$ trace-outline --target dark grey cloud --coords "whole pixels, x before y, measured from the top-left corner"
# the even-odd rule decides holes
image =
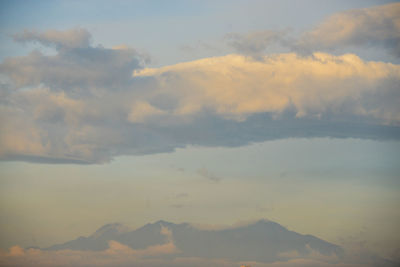
[[[100,47],[84,47],[72,48],[60,51],[54,56],[45,55],[38,51],[34,51],[27,56],[11,58],[7,58],[0,66],[0,71],[4,74],[11,78],[17,88],[25,87],[42,86],[50,87],[52,91],[79,91],[79,94],[89,93],[94,90],[98,91],[102,89],[111,90],[126,89],[130,84],[132,71],[141,67],[142,59],[138,53],[132,49],[111,49]]]

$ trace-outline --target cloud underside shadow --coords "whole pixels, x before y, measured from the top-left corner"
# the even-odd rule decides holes
[[[319,119],[298,119],[287,115],[288,118],[277,120],[267,113],[249,116],[244,122],[238,122],[221,118],[204,116],[193,121],[189,124],[177,125],[173,127],[152,125],[148,126],[140,125],[126,129],[124,134],[131,137],[126,139],[123,143],[107,148],[111,144],[103,143],[90,153],[96,156],[88,158],[58,155],[54,156],[50,155],[46,156],[30,154],[5,154],[3,160],[58,164],[62,163],[73,164],[89,164],[107,162],[114,156],[123,155],[140,155],[172,152],[177,148],[182,148],[188,145],[195,145],[209,147],[236,147],[258,142],[271,141],[286,138],[316,138],[321,137],[344,138],[357,138],[377,140],[400,140],[400,127],[394,126],[371,124],[367,122],[353,122],[349,121],[339,122],[332,122]],[[114,150],[116,154],[110,154]]]

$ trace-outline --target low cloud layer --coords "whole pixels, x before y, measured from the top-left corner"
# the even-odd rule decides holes
[[[366,267],[392,267],[397,266],[395,262],[386,261],[366,254],[361,254],[349,255],[343,258],[339,258],[334,255],[323,255],[309,248],[310,252],[307,256],[301,255],[295,251],[282,254],[282,260],[269,263],[252,261],[234,261],[227,259],[220,259],[189,257],[181,257],[172,240],[162,245],[156,245],[140,250],[136,250],[115,241],[110,241],[108,249],[97,251],[71,250],[65,250],[51,251],[32,248],[24,249],[18,246],[11,247],[8,251],[0,250],[0,266],[6,266],[11,267],[15,266],[38,267],[56,266],[65,267],[80,266],[105,267],[109,266],[124,267],[157,267],[179,266],[186,267],[190,266],[197,267],[203,266],[234,267],[242,266],[261,267]],[[165,234],[170,236],[170,232]],[[163,231],[169,231],[168,228]]]

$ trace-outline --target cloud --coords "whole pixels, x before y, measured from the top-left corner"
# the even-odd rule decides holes
[[[44,85],[54,91],[67,91],[74,94],[75,97],[85,95],[91,95],[99,96],[106,91],[113,90],[119,90],[128,86],[130,82],[132,70],[140,68],[142,60],[141,56],[133,49],[111,49],[89,46],[91,47],[81,47],[62,50],[53,56],[45,55],[38,51],[33,51],[29,55],[20,57],[8,58],[0,65],[0,71],[12,80],[12,85],[16,88],[20,89],[26,87],[30,88]]]
[[[128,120],[131,122],[135,123],[140,122],[144,122],[150,118],[150,117],[157,116],[161,115],[165,113],[164,111],[155,107],[151,105],[147,102],[138,102],[133,105],[130,113],[128,116]]]
[[[400,57],[400,3],[393,3],[385,5],[367,8],[350,10],[334,14],[328,18],[312,30],[306,33],[301,37],[296,46],[299,49],[310,52],[318,50],[331,50],[345,46],[372,46],[385,47],[391,51],[396,56]]]
[[[162,246],[155,246],[142,250],[134,250],[114,241],[110,241],[108,249],[101,251],[74,251],[70,250],[52,251],[48,251],[37,249],[26,249],[16,246],[12,247],[9,251],[0,251],[0,266],[21,266],[34,267],[39,266],[43,267],[54,266],[66,267],[73,266],[110,266],[125,267],[129,266],[133,267],[138,266],[145,267],[178,266],[194,266],[198,267],[205,266],[214,266],[235,267],[245,265],[256,267],[337,267],[363,267],[382,266],[382,262],[378,266],[370,262],[348,262],[344,261],[340,262],[327,259],[323,257],[311,258],[291,258],[284,261],[279,261],[271,263],[265,263],[248,261],[244,262],[236,262],[225,259],[188,258],[176,256],[174,257],[164,257],[170,255],[174,255],[176,252],[168,243]],[[389,263],[383,266],[396,266],[393,264]]]
[[[88,48],[91,40],[91,34],[87,30],[79,28],[67,30],[66,31],[50,30],[44,32],[30,31],[26,30],[21,33],[13,35],[15,41],[24,43],[29,42],[37,42],[45,46],[53,46],[58,49],[62,49],[65,48],[69,49],[74,48]]]
[[[214,182],[220,182],[221,180],[221,178],[216,176],[216,175],[204,167],[203,167],[199,169],[198,168],[197,173],[203,177],[208,179]]]
[[[260,57],[265,51],[268,47],[278,43],[287,46],[288,44],[288,30],[280,31],[265,30],[263,31],[256,31],[245,34],[234,33],[226,34],[225,38],[228,44],[234,48],[236,52],[242,54],[252,56],[256,58]]]
[[[144,266],[141,264],[145,264],[149,266],[159,266],[158,263],[163,261],[156,259],[164,256],[176,254],[178,251],[172,242],[160,245],[151,246],[142,250],[134,250],[129,247],[114,241],[110,241],[108,249],[101,251],[77,251],[71,250],[49,251],[37,249],[24,249],[18,246],[10,248],[9,252],[2,251],[0,254],[0,266]],[[153,260],[145,260],[150,257],[155,259]]]
[[[63,48],[56,51],[56,55],[46,55],[36,51],[24,56],[6,58],[0,65],[2,74],[0,110],[0,158],[4,160],[18,160],[54,163],[105,163],[120,155],[139,155],[166,152],[188,145],[215,146],[237,146],[255,142],[292,137],[349,137],[383,139],[400,139],[400,93],[398,85],[400,81],[400,66],[389,63],[363,60],[353,54],[337,56],[324,53],[315,53],[309,56],[300,56],[293,53],[276,54],[257,58],[236,55],[208,58],[157,68],[143,68],[148,57],[125,45],[112,48],[84,46],[85,41],[75,41],[76,45],[65,45],[67,37],[55,37],[45,32],[27,36],[21,39],[32,41],[42,38],[45,45],[54,45],[57,41]],[[61,36],[72,36],[75,30],[57,33]]]
[[[172,231],[165,226],[164,227],[161,223],[161,229],[160,233],[166,237],[168,242],[171,243],[173,242],[173,238]]]
[[[372,99],[366,100],[371,96],[399,94],[397,83],[400,78],[400,66],[379,62],[365,62],[355,55],[351,54],[337,56],[321,53],[316,53],[309,57],[301,57],[292,53],[267,56],[257,61],[238,55],[230,55],[222,57],[208,58],[155,69],[145,69],[134,72],[134,77],[148,77],[156,80],[159,90],[176,99],[177,104],[170,114],[178,116],[189,116],[208,110],[227,119],[243,121],[251,114],[266,112],[278,115],[287,110],[294,110],[297,117],[320,117],[326,114],[360,115],[378,119],[387,124],[398,124],[400,120],[400,114],[397,103],[383,108],[381,103],[388,103],[386,98],[381,102],[371,103]]]
[[[231,33],[225,36],[228,44],[235,49],[237,53],[258,58],[264,54],[266,49],[277,45],[281,48],[288,48],[301,54],[310,55],[317,51],[326,51],[330,52],[336,50],[343,51],[343,49],[350,47],[360,49],[372,47],[382,50],[386,50],[390,53],[398,57],[400,56],[400,19],[398,15],[400,12],[400,3],[391,3],[384,5],[359,9],[355,9],[337,13],[329,17],[312,29],[298,36],[289,30],[272,30],[256,31],[244,34],[236,33]]]

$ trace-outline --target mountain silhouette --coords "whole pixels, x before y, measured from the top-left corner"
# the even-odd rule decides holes
[[[205,230],[199,229],[187,223],[175,224],[170,222],[162,221],[147,224],[142,227],[132,231],[128,231],[122,224],[107,224],[88,237],[80,237],[74,240],[61,244],[51,246],[46,250],[60,250],[64,249],[77,250],[89,250],[96,251],[108,249],[108,242],[113,240],[130,247],[135,250],[144,249],[150,246],[165,244],[172,241],[177,248],[176,256],[187,257],[216,258],[223,258],[240,261],[247,260],[251,260],[263,262],[270,262],[283,259],[285,253],[297,253],[303,256],[315,252],[325,255],[335,255],[342,258],[343,253],[343,249],[335,244],[330,243],[311,235],[304,235],[291,231],[277,223],[266,220],[261,220],[257,222],[249,225],[239,227],[220,230]],[[172,236],[168,236],[161,230],[168,229]]]

